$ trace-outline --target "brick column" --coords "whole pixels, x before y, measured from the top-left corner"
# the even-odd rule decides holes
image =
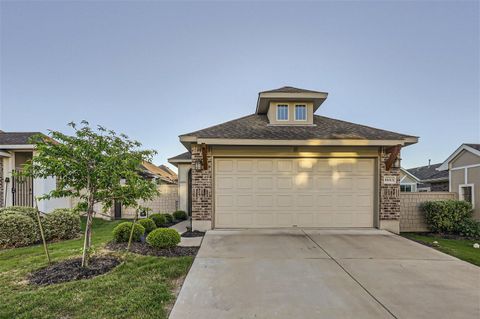
[[[207,156],[208,168],[199,170],[195,170],[195,162],[199,160],[203,160],[202,149],[201,145],[196,144],[192,144],[191,148],[192,160],[192,225],[194,230],[205,230],[212,229],[213,202],[212,198],[213,190],[213,161],[210,147],[207,147]]]
[[[380,165],[379,197],[379,217],[380,221],[379,228],[388,230],[397,233],[399,232],[400,208],[400,168],[392,168],[387,172],[385,162],[389,155],[385,153],[384,149],[381,150],[379,167]],[[393,176],[397,179],[395,184],[384,184],[384,176]]]

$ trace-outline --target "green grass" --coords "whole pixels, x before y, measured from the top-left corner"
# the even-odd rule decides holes
[[[432,247],[438,250],[450,255],[478,266],[480,266],[480,249],[473,248],[473,243],[480,243],[480,240],[452,239],[444,238],[439,235],[426,234],[414,233],[402,233],[402,236],[421,243]],[[438,245],[433,245],[434,240],[438,242]]]
[[[185,275],[193,261],[193,257],[169,258],[152,257],[130,254],[122,264],[107,274],[90,279],[42,287],[29,285],[26,280],[29,273],[47,265],[42,245],[19,248],[0,251],[0,318],[161,318],[166,318],[165,306],[173,301],[172,291],[175,280]],[[51,256],[54,262],[68,258],[80,256],[83,240],[79,238],[50,244],[49,248]],[[105,243],[112,239],[112,230],[120,221],[110,222],[95,218],[93,226],[93,244],[95,251],[100,252]]]

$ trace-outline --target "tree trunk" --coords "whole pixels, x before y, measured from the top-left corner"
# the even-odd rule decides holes
[[[91,232],[93,217],[93,203],[89,203],[88,209],[87,212],[87,219],[85,228],[84,243],[82,258],[82,267],[86,267],[88,266],[89,256],[91,244]]]

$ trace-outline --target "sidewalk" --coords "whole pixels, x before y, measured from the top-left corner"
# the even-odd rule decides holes
[[[179,245],[177,246],[189,247],[196,246],[200,246],[202,241],[203,237],[190,237],[192,238],[185,237],[181,237],[181,241]],[[181,234],[187,231],[187,226],[190,226],[190,220],[185,220],[170,227],[168,227],[176,230]]]

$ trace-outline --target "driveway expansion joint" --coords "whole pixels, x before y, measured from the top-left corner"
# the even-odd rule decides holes
[[[339,266],[349,277],[353,280],[369,295],[384,309],[394,318],[397,319],[399,318],[389,309],[378,299],[364,286],[349,272],[332,256],[321,246],[315,241],[302,229],[302,231],[309,240],[310,240],[317,246]],[[369,259],[371,258],[367,258],[365,259]]]

